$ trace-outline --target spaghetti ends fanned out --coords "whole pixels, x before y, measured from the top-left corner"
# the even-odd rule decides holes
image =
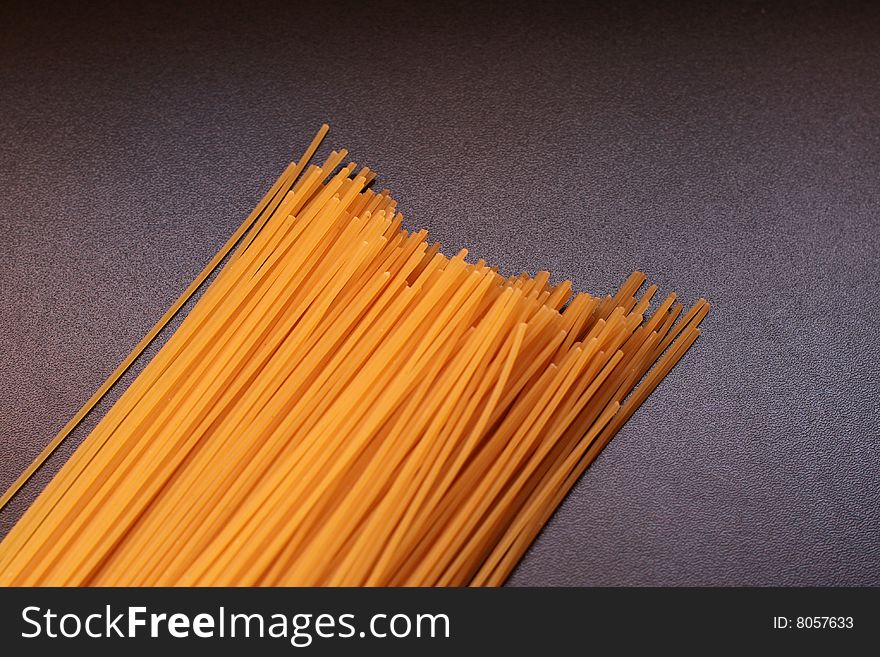
[[[289,166],[253,213],[182,297],[2,499],[6,503],[225,258],[224,265],[183,321],[0,544],[0,585],[501,585],[578,478],[695,341],[710,305],[701,299],[686,313],[673,295],[661,298],[638,271],[611,297],[574,294],[570,282],[553,285],[549,273],[506,277],[485,261],[470,261],[465,250],[450,258],[423,232],[407,232],[389,191],[373,191],[374,171],[347,163],[346,151],[333,151],[322,164],[308,164],[327,129],[323,128],[300,161]]]

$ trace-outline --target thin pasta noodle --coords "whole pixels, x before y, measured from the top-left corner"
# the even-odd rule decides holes
[[[685,313],[674,293],[655,303],[658,288],[635,271],[613,295],[575,294],[569,281],[553,285],[550,271],[506,277],[484,260],[470,261],[466,249],[449,258],[424,230],[408,232],[390,190],[373,191],[376,171],[347,162],[347,150],[332,151],[321,164],[309,164],[328,129],[324,125],[299,160],[290,164],[248,218],[151,331],[0,500],[6,504],[222,263],[222,267],[182,323],[106,414],[0,544],[0,585],[207,585],[298,585],[493,586],[502,584],[578,478],[694,343],[710,305],[702,298]]]

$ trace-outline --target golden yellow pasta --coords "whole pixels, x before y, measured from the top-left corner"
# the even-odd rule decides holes
[[[449,258],[421,232],[407,233],[389,191],[373,192],[374,171],[346,163],[346,151],[333,152],[321,165],[308,165],[328,129],[324,125],[301,159],[290,165],[242,226],[154,328],[0,500],[6,503],[223,261],[222,269],[177,329],[0,544],[0,585],[501,585],[557,506],[596,456],[693,343],[710,305],[701,299],[686,314],[671,294],[648,316],[656,286],[638,295],[646,276],[635,272],[613,297],[573,294],[570,282],[552,285],[549,272],[506,278],[484,261],[470,262],[465,251]]]

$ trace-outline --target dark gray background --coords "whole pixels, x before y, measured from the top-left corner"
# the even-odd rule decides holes
[[[57,9],[4,3],[0,12],[0,366],[0,488],[10,483],[169,306],[324,120],[333,126],[327,145],[349,147],[355,160],[375,168],[400,201],[410,227],[426,227],[452,251],[465,246],[511,273],[548,268],[580,289],[605,294],[636,268],[688,302],[705,295],[714,305],[701,339],[585,475],[510,579],[513,585],[880,584],[880,471],[877,320],[880,231],[880,11],[869,4],[737,2],[647,8],[620,2],[585,7],[506,3],[494,11],[446,4],[331,3],[190,7]],[[92,424],[91,419],[1,516],[4,534]]]

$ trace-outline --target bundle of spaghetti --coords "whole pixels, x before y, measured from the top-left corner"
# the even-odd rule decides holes
[[[570,282],[552,285],[549,273],[505,277],[484,261],[468,262],[466,250],[448,258],[423,232],[407,232],[388,190],[372,191],[373,172],[346,162],[346,151],[333,152],[321,165],[291,164],[252,216],[252,227],[189,314],[0,544],[0,585],[501,585],[562,500],[597,455],[694,342],[710,305],[701,299],[684,314],[673,293],[648,312],[657,289],[636,271],[613,297],[573,294]]]

